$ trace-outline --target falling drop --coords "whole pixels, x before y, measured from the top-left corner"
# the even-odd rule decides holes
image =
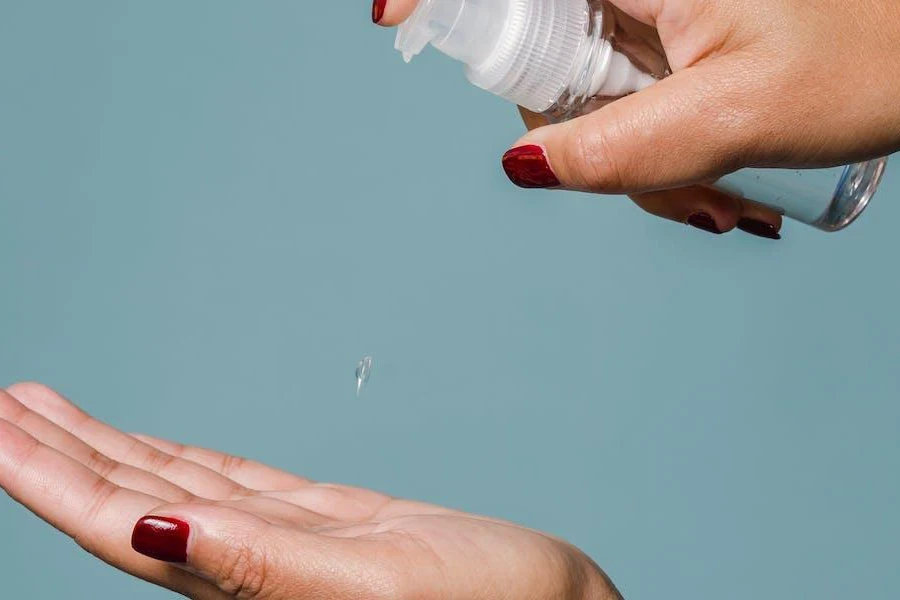
[[[363,387],[369,379],[373,360],[371,356],[366,356],[360,360],[356,368],[357,390],[357,396],[359,396]]]

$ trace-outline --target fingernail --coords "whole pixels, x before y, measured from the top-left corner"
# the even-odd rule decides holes
[[[148,516],[141,519],[134,528],[131,543],[133,549],[141,554],[160,561],[183,564],[187,562],[187,545],[190,532],[190,527],[188,523],[175,519],[163,517]]]
[[[387,0],[374,0],[372,7],[372,19],[373,23],[378,24],[383,18],[386,6]]]
[[[746,218],[741,218],[737,224],[737,228],[747,233],[760,237],[775,240],[780,240],[781,236],[775,226],[758,220]]]
[[[687,224],[699,229],[716,234],[721,234],[722,232],[718,227],[714,219],[709,214],[702,212],[698,212],[689,216],[687,220]]]
[[[505,153],[502,160],[504,170],[513,183],[524,188],[550,188],[559,186],[560,182],[553,172],[550,166],[543,148],[536,145],[526,145],[509,150]]]

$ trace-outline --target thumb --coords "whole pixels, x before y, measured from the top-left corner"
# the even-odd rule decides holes
[[[290,569],[282,568],[285,531],[262,519],[244,511],[213,505],[189,505],[164,505],[138,521],[133,530],[132,546],[135,551],[154,559],[167,562],[186,570],[215,585],[228,596],[243,598],[276,597],[302,592],[294,587],[296,581],[302,579],[303,560],[294,560]]]
[[[739,167],[752,147],[753,129],[753,109],[746,92],[734,93],[740,82],[734,82],[736,68],[733,61],[720,59],[683,70],[642,91],[617,100],[592,113],[564,123],[535,129],[524,136],[503,158],[503,166],[512,181],[523,187],[559,187],[610,194],[635,193],[680,187],[715,179]]]

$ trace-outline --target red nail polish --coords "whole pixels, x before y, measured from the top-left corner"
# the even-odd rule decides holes
[[[134,528],[131,543],[134,550],[146,556],[160,561],[183,564],[187,562],[187,545],[190,532],[190,527],[188,523],[175,519],[164,517],[147,516],[141,519]]]
[[[737,228],[747,233],[763,238],[775,240],[780,240],[781,236],[775,226],[758,220],[746,218],[741,218],[737,224]]]
[[[715,221],[709,214],[702,212],[698,212],[689,216],[687,220],[687,224],[704,231],[716,234],[720,234],[722,233]]]
[[[378,24],[382,20],[385,11],[387,0],[374,0],[372,8],[372,22]]]
[[[553,172],[550,166],[543,148],[536,145],[527,145],[511,149],[505,153],[502,160],[504,170],[513,183],[524,188],[550,188],[559,186],[560,182]]]

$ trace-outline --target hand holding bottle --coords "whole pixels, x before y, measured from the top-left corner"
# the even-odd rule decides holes
[[[900,149],[900,76],[895,74],[900,44],[900,4],[887,0],[864,3],[815,3],[682,0],[611,0],[634,28],[655,28],[673,74],[658,83],[571,121],[545,127],[543,117],[522,111],[531,130],[504,158],[504,166],[513,181],[526,187],[558,187],[604,193],[629,193],[648,212],[718,233],[738,227],[765,237],[777,237],[781,217],[770,209],[703,187],[687,187],[714,181],[742,167],[826,167],[878,157]],[[401,23],[416,8],[417,0],[375,0],[372,18],[384,26]]]

